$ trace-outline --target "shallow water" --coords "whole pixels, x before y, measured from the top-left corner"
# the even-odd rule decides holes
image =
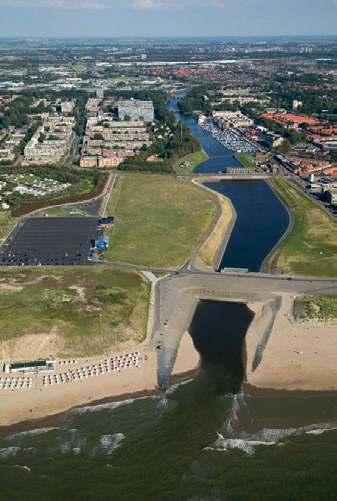
[[[236,395],[218,393],[204,374],[197,379],[179,387],[164,399],[159,396],[133,400],[122,406],[100,407],[94,412],[70,412],[55,421],[53,428],[27,434],[2,434],[0,440],[0,472],[1,488],[0,499],[34,499],[37,493],[41,499],[91,499],[148,500],[191,499],[195,496],[207,496],[203,499],[263,499],[264,495],[271,499],[332,499],[337,487],[337,449],[336,445],[337,433],[328,429],[337,427],[336,415],[337,397],[333,396],[277,395],[240,393]]]

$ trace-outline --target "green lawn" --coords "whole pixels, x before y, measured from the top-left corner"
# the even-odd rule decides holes
[[[235,155],[236,160],[237,160],[246,168],[256,168],[256,163],[255,158],[254,156],[250,154],[239,153]]]
[[[175,172],[179,175],[189,174],[193,173],[194,169],[200,164],[208,159],[208,156],[204,150],[200,150],[200,151],[187,155],[177,161],[174,167]]]
[[[306,197],[299,191],[289,185],[284,179],[274,179],[272,184],[291,211],[294,218],[294,227],[292,231],[280,245],[267,264],[265,269],[270,270],[277,269],[284,272],[302,275],[323,276],[337,276],[337,221],[331,218],[315,203]]]
[[[59,356],[90,356],[104,353],[120,343],[127,341],[142,341],[146,335],[150,285],[141,275],[134,272],[113,270],[108,267],[101,266],[91,267],[84,267],[7,270],[0,270],[0,342],[9,343],[24,335],[46,335],[46,341],[50,335],[57,335],[61,342],[62,347],[61,352],[52,354]]]
[[[116,217],[116,223],[110,233],[110,248],[105,254],[106,261],[123,262],[156,267],[178,267],[184,263],[213,222],[216,215],[216,204],[211,194],[187,180],[179,179],[172,176],[136,174],[119,177],[112,193],[107,212]]]

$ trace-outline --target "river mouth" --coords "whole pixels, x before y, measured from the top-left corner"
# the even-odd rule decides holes
[[[239,392],[245,376],[245,336],[254,317],[254,313],[243,303],[201,300],[198,304],[189,329],[194,345],[201,357],[201,370],[200,377],[205,378],[215,393],[222,394]]]

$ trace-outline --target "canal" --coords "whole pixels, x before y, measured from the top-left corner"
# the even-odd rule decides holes
[[[174,113],[177,120],[182,122],[187,126],[188,126],[196,140],[197,140],[207,154],[209,158],[198,166],[195,170],[196,173],[216,173],[222,171],[228,167],[240,167],[241,165],[234,157],[232,152],[226,148],[198,125],[197,121],[194,117],[181,114],[179,111],[177,103],[177,99],[171,99],[168,104],[168,110]]]
[[[287,230],[289,223],[289,213],[270,187],[268,183],[262,180],[232,181],[211,182],[205,183],[208,187],[230,199],[237,215],[235,224],[218,269],[229,268],[240,268],[247,269],[252,272],[258,272],[264,260]],[[195,171],[197,173],[217,173],[227,167],[240,166],[231,152],[200,127],[194,118],[185,116],[179,112],[176,99],[172,99],[168,104],[168,109],[174,112],[177,120],[182,120],[190,129],[193,135],[197,139],[209,156],[208,160],[199,165]]]

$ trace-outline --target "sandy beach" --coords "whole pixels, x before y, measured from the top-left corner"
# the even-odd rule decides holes
[[[125,369],[118,373],[90,377],[82,380],[44,387],[41,383],[42,375],[38,376],[31,389],[19,390],[0,390],[0,426],[5,426],[27,420],[40,418],[63,412],[71,408],[109,397],[144,391],[153,391],[156,387],[156,362],[154,353],[145,353],[142,365],[136,368]],[[84,365],[85,360],[78,360],[77,368]],[[88,361],[94,364],[94,359]]]
[[[295,321],[292,314],[293,296],[281,295],[281,306],[276,316],[274,326],[264,349],[261,362],[254,371],[252,367],[257,347],[261,341],[261,330],[256,327],[262,325],[258,306],[255,305],[256,317],[249,330],[246,337],[247,367],[247,382],[255,387],[279,390],[328,391],[337,391],[337,325],[314,322],[299,322]]]
[[[133,394],[152,392],[157,390],[157,356],[155,351],[140,351],[141,363],[139,367],[126,368],[119,372],[90,377],[76,381],[45,386],[41,383],[44,375],[32,376],[33,383],[32,388],[20,390],[0,390],[0,426],[9,426],[20,422],[33,420],[61,413],[74,407],[92,403],[104,399]],[[183,337],[179,349],[173,375],[177,376],[185,374],[197,368],[199,364],[199,355],[193,345],[191,337],[186,333]],[[99,359],[78,359],[75,364],[62,368],[56,363],[56,374],[71,370],[75,370],[88,364],[97,364]],[[13,374],[8,377],[19,377]]]
[[[285,294],[269,300],[264,303],[252,303],[248,306],[254,311],[255,317],[246,335],[246,359],[247,363],[246,378],[248,384],[259,389],[315,391],[337,391],[337,326],[316,322],[298,322],[294,320],[292,313],[294,297]],[[110,398],[157,391],[157,352],[142,345],[127,349],[138,350],[140,360],[139,364],[116,371],[51,385],[43,383],[44,373],[36,376],[29,375],[32,379],[32,387],[28,389],[0,389],[0,426],[8,426],[61,413],[77,406],[85,405]],[[197,370],[200,365],[200,356],[193,344],[191,336],[186,331],[181,340],[172,374],[174,378]],[[96,364],[104,359],[80,359],[70,362],[70,366],[64,366],[56,360],[56,370],[51,373],[52,377]],[[19,374],[7,374],[2,373],[0,377],[19,378]]]

